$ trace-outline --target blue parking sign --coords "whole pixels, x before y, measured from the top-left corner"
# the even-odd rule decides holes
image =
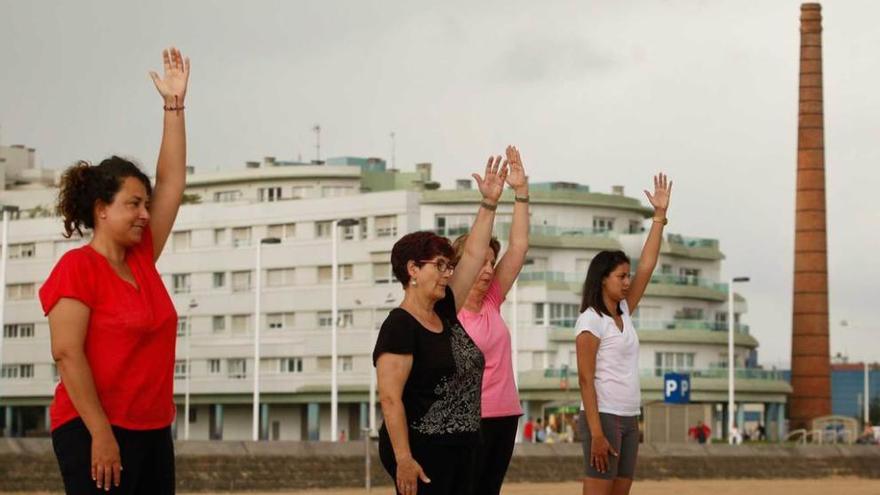
[[[664,373],[664,400],[666,403],[681,404],[686,404],[690,402],[690,378],[688,374],[674,373]]]

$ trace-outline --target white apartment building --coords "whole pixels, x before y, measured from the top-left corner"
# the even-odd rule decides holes
[[[260,437],[269,440],[330,440],[331,302],[331,227],[333,220],[352,219],[358,224],[339,228],[338,345],[339,412],[337,430],[348,439],[357,439],[368,424],[371,356],[375,333],[388,311],[402,300],[402,290],[390,271],[390,248],[402,234],[429,228],[452,238],[468,230],[477,210],[478,192],[466,189],[442,190],[431,178],[430,164],[419,164],[415,172],[388,171],[380,159],[340,158],[321,163],[280,162],[270,157],[235,171],[190,174],[186,200],[158,266],[179,312],[175,397],[181,423],[187,374],[190,378],[190,439],[251,439],[253,374],[260,376]],[[518,282],[516,307],[511,293],[503,309],[509,325],[516,321],[518,381],[526,415],[533,417],[568,411],[579,404],[572,325],[578,314],[581,286],[590,260],[601,249],[623,249],[637,263],[651,211],[618,188],[608,194],[590,192],[586,186],[567,183],[544,183],[531,185],[531,247],[527,264]],[[723,430],[727,396],[727,285],[720,280],[722,255],[717,241],[669,234],[664,241],[656,274],[635,317],[641,342],[643,404],[648,418],[662,399],[661,378],[666,370],[692,373],[692,399],[718,434]],[[22,184],[9,184],[0,194],[2,205],[22,207],[10,224],[0,387],[0,425],[6,435],[46,434],[47,411],[58,376],[50,355],[48,325],[37,300],[37,291],[61,254],[85,241],[62,239],[60,218],[47,216],[57,191],[51,187],[31,188],[26,203],[15,205]],[[738,421],[781,426],[789,385],[777,374],[757,368],[757,342],[740,321],[747,303],[737,295],[735,311]],[[498,210],[495,233],[505,244],[514,199],[505,193]],[[261,293],[260,363],[254,363],[256,290]],[[268,237],[282,242],[262,245],[261,288],[254,285],[257,244]]]

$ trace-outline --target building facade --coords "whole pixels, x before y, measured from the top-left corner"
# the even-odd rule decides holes
[[[479,201],[478,193],[461,184],[457,190],[442,190],[432,181],[430,164],[419,164],[415,172],[388,171],[381,160],[349,157],[307,164],[266,159],[236,171],[189,175],[187,196],[158,266],[179,313],[175,396],[180,424],[188,381],[190,394],[190,439],[251,439],[254,373],[260,373],[260,438],[272,440],[330,440],[332,221],[350,218],[357,224],[338,227],[338,436],[356,440],[368,426],[371,353],[376,332],[389,310],[402,300],[402,289],[391,273],[390,252],[395,241],[406,232],[429,229],[452,238],[470,229]],[[532,418],[570,410],[581,402],[577,387],[573,324],[579,312],[581,286],[591,258],[602,249],[622,249],[637,263],[651,211],[617,187],[609,194],[591,192],[587,186],[568,183],[543,183],[531,185],[531,244],[527,264],[502,309],[510,327],[515,328],[517,378],[526,415]],[[720,278],[723,257],[718,241],[670,234],[664,240],[657,269],[634,319],[641,343],[642,388],[646,419],[662,406],[662,376],[665,371],[686,371],[692,375],[692,400],[719,436],[724,430],[727,394],[727,286]],[[0,422],[6,435],[46,434],[47,409],[59,376],[50,355],[48,323],[40,310],[36,292],[61,254],[85,241],[62,239],[60,218],[47,215],[57,191],[46,187],[33,191],[17,219],[10,222],[0,392]],[[774,436],[781,425],[789,384],[774,372],[760,369],[755,355],[758,344],[742,321],[747,301],[737,295],[734,313],[738,423],[763,422]],[[510,228],[513,199],[506,191],[498,208],[495,232],[504,245]],[[261,295],[259,364],[254,362],[256,291]],[[255,287],[257,248],[266,237],[279,239],[281,243],[261,245],[261,287]],[[7,205],[18,195],[13,186],[0,194],[0,203]]]

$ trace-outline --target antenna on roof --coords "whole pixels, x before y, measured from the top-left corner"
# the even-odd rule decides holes
[[[320,154],[320,140],[321,126],[316,123],[312,129],[314,133],[315,131],[316,137],[316,162],[320,162],[321,159]]]
[[[396,134],[393,130],[391,133],[390,131],[391,149],[391,168],[396,170],[396,142],[395,140]]]

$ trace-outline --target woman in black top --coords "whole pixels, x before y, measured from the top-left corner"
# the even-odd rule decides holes
[[[501,194],[507,172],[507,161],[502,164],[500,156],[489,159],[483,178],[473,173],[483,199],[458,266],[451,264],[454,254],[449,240],[431,232],[415,232],[402,237],[393,247],[391,255],[392,270],[405,289],[405,297],[399,308],[393,309],[382,326],[373,354],[378,376],[379,395],[384,419],[379,441],[380,458],[387,471],[395,480],[398,494],[465,494],[470,492],[473,462],[472,453],[479,440],[483,355],[464,330],[456,316],[483,264],[491,235],[497,202]]]

